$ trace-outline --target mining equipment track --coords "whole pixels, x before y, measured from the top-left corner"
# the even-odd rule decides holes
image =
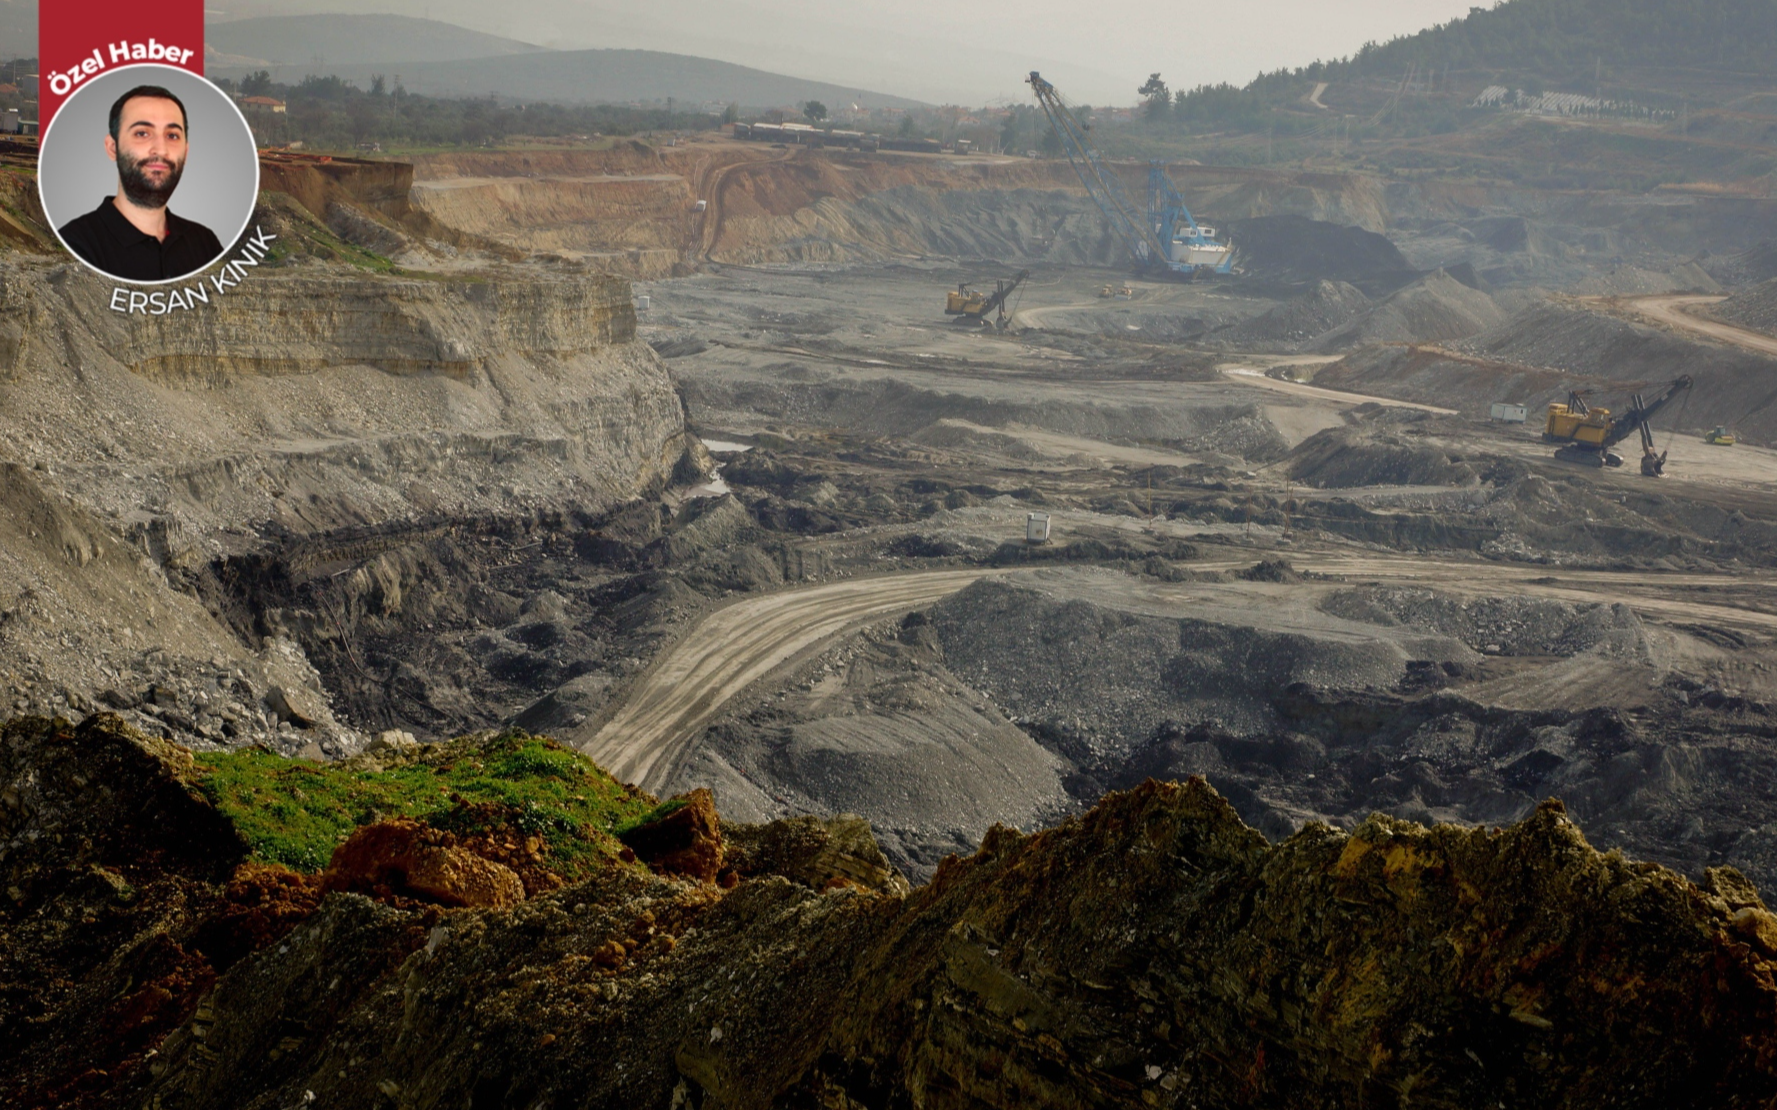
[[[589,737],[568,733],[563,738],[622,780],[657,790],[669,776],[680,754],[736,694],[784,663],[833,636],[890,615],[927,606],[995,571],[984,568],[916,573],[836,582],[752,597],[717,610],[699,622],[642,677],[607,722]]]
[[[980,579],[1006,571],[974,568],[855,579],[787,590],[738,601],[703,618],[638,680],[603,726],[590,722],[581,736],[569,731],[562,737],[619,778],[657,792],[664,787],[698,735],[719,716],[730,699],[789,662],[837,636],[893,614],[926,607]],[[1739,575],[1561,570],[1556,578],[1547,567],[1379,554],[1350,555],[1292,552],[1291,559],[1299,569],[1347,581],[1386,581],[1432,587],[1465,595],[1492,596],[1506,591],[1578,603],[1626,603],[1648,618],[1679,626],[1701,625],[1736,629],[1761,637],[1777,637],[1777,578]],[[1701,603],[1682,595],[1731,588],[1756,593],[1758,606]],[[1244,568],[1258,556],[1256,552],[1238,558],[1192,563],[1192,569],[1206,572]],[[1180,587],[1180,604],[1189,604],[1189,585]],[[1292,589],[1327,589],[1335,586],[1309,583]]]

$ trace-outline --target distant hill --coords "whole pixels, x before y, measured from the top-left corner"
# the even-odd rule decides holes
[[[1510,0],[1493,8],[1473,7],[1467,17],[1383,44],[1367,47],[1342,67],[1328,67],[1329,75],[1342,68],[1355,75],[1398,75],[1410,65],[1494,69],[1562,75],[1589,75],[1596,66],[1694,67],[1777,74],[1777,4],[1769,0]]]
[[[1203,86],[1179,92],[1169,110],[1150,114],[1209,132],[1276,130],[1281,134],[1327,131],[1340,114],[1372,128],[1365,137],[1448,134],[1492,117],[1490,113],[1462,114],[1490,86],[1527,109],[1560,111],[1541,102],[1543,93],[1597,97],[1622,116],[1642,113],[1651,121],[1677,121],[1681,111],[1728,105],[1765,88],[1777,72],[1777,0],[1506,0],[1491,7],[1473,7],[1466,17],[1382,43],[1371,43],[1351,57],[1261,74],[1245,86]],[[1761,122],[1735,124],[1757,134],[1718,136],[1724,145],[1766,145]],[[1319,86],[1327,99],[1309,104]],[[1712,120],[1710,126],[1728,127],[1728,121]],[[1695,158],[1687,148],[1679,160]]]
[[[269,64],[311,66],[317,57],[328,66],[458,61],[468,59],[541,53],[541,47],[467,29],[440,21],[385,14],[331,14],[268,17],[209,23],[206,28],[207,46],[220,56],[212,65],[244,65],[256,61]]]
[[[328,57],[323,70],[365,88],[374,74],[399,75],[403,86],[411,92],[440,97],[480,96],[492,93],[507,98],[575,103],[617,103],[663,101],[671,96],[684,105],[736,102],[748,109],[798,105],[813,98],[834,107],[856,103],[863,107],[918,107],[914,100],[776,74],[706,58],[643,50],[579,50],[517,54],[446,61],[396,63],[382,58],[370,63],[338,64]],[[317,69],[311,64],[267,65],[275,81],[294,84]],[[255,66],[215,64],[210,71],[213,76],[236,78]],[[228,24],[212,26],[212,36]]]
[[[676,0],[662,4],[625,0],[265,0],[206,0],[212,27],[222,20],[335,11],[377,11],[434,19],[559,50],[638,49],[709,58],[845,87],[894,91],[934,103],[980,105],[1006,96],[1021,103],[1028,95],[1021,81],[1034,68],[1094,103],[1116,103],[1128,99],[1127,74],[1110,75],[1064,59],[1083,54],[1067,35],[1054,37],[1055,51],[1043,57],[1008,42],[993,28],[1007,17],[998,12],[959,8],[942,14],[892,3],[813,3],[808,0]]]

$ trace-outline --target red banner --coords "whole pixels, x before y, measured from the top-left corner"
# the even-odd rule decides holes
[[[204,31],[204,0],[158,0],[152,4],[136,0],[45,0],[38,5],[40,129],[45,130],[64,100],[88,80],[124,65],[152,62],[203,73]]]

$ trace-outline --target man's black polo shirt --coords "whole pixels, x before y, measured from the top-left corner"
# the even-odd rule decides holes
[[[105,274],[122,280],[155,281],[179,278],[201,269],[220,255],[224,249],[212,230],[167,211],[168,234],[164,242],[140,231],[118,211],[110,196],[94,211],[68,222],[58,233],[73,252]]]

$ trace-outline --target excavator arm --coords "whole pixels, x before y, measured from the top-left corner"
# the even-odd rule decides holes
[[[956,290],[948,294],[945,313],[959,318],[958,322],[971,321],[986,322],[988,317],[998,308],[999,312],[998,328],[1004,330],[1007,323],[1006,302],[1012,294],[1030,275],[1030,270],[1022,270],[1009,281],[1002,279],[996,282],[996,287],[992,293],[975,292],[966,282],[959,285]]]
[[[1098,153],[1089,143],[1084,124],[1051,83],[1032,70],[1027,81],[1084,188],[1129,247],[1139,268],[1145,269],[1166,265],[1167,249],[1138,208],[1131,202],[1114,174],[1105,167]]]
[[[1657,398],[1650,404],[1644,404],[1640,395],[1635,395],[1630,409],[1621,416],[1613,420],[1600,446],[1606,449],[1637,433],[1638,429],[1645,428],[1649,420],[1664,407],[1693,386],[1689,375],[1682,375],[1671,383],[1664,394]]]
[[[1005,304],[1010,295],[1030,276],[1030,271],[1026,269],[1021,271],[1009,282],[998,282],[994,293],[988,299],[979,316],[983,319],[996,309],[1000,309],[1003,317]]]

